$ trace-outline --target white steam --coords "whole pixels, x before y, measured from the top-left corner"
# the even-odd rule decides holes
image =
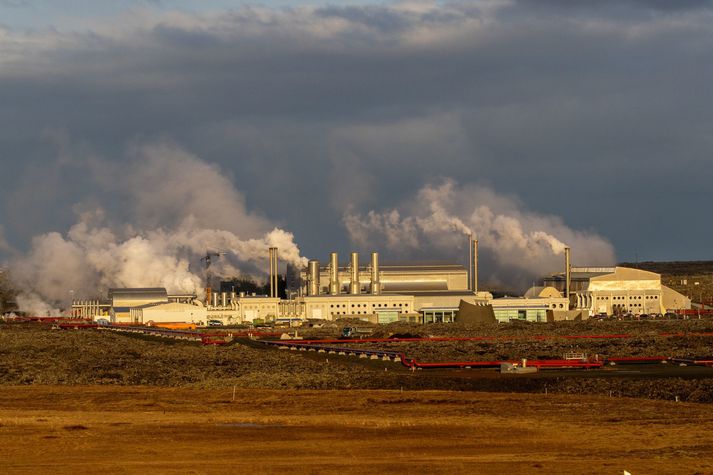
[[[409,257],[435,254],[452,259],[465,253],[464,235],[471,233],[479,242],[481,262],[486,264],[481,271],[481,278],[492,283],[504,283],[524,287],[531,284],[532,280],[563,267],[562,257],[565,246],[570,246],[577,262],[589,265],[610,265],[616,261],[613,246],[604,238],[595,234],[571,229],[557,216],[537,214],[526,210],[516,199],[501,195],[486,187],[472,186],[459,186],[452,180],[445,180],[440,184],[424,186],[412,200],[400,207],[382,211],[371,211],[364,215],[348,213],[344,216],[344,223],[353,242],[363,248],[387,248],[392,256]]]
[[[35,314],[51,314],[53,305],[65,304],[72,298],[94,298],[104,295],[109,287],[165,287],[169,292],[194,293],[200,296],[205,280],[205,272],[201,259],[208,251],[218,251],[226,253],[213,261],[210,270],[213,276],[232,277],[240,275],[261,278],[266,273],[268,247],[278,247],[281,261],[301,265],[305,263],[291,233],[271,226],[267,219],[253,214],[246,209],[244,198],[221,173],[219,169],[174,146],[161,143],[138,148],[134,151],[135,161],[121,178],[125,188],[123,199],[129,204],[131,225],[108,224],[103,210],[99,208],[81,214],[76,224],[65,234],[52,232],[35,237],[28,253],[11,261],[10,274],[15,286],[22,291],[18,301],[20,309]]]

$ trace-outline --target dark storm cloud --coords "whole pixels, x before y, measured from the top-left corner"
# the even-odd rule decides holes
[[[561,215],[571,227],[599,232],[614,241],[620,257],[705,258],[712,224],[698,218],[701,204],[710,200],[713,55],[713,12],[709,2],[483,2],[277,9],[247,7],[218,14],[195,15],[140,10],[106,22],[70,31],[0,32],[0,146],[3,198],[0,216],[9,244],[22,249],[32,234],[69,226],[77,203],[96,202],[121,214],[122,207],[108,200],[86,161],[66,158],[57,136],[114,165],[108,182],[122,186],[122,165],[132,144],[166,138],[210,162],[218,163],[245,195],[247,207],[292,230],[308,255],[349,249],[341,221],[344,213],[386,208],[404,200],[435,177],[451,177],[464,184],[479,183],[518,196],[534,211]]]

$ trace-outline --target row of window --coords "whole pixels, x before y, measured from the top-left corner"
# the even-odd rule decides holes
[[[641,300],[642,296],[614,296],[610,298],[613,300],[626,300],[627,298],[630,300]],[[656,300],[658,299],[658,295],[647,295],[644,299],[651,300]],[[609,300],[609,297],[605,296],[599,296],[598,295],[597,300]]]
[[[384,304],[378,303],[380,304],[372,304],[372,308],[387,308],[399,306],[398,307],[408,308],[409,303],[404,303],[392,304],[394,305],[384,303]],[[351,308],[368,308],[370,304],[351,304]],[[346,308],[348,304],[330,304],[330,308]]]

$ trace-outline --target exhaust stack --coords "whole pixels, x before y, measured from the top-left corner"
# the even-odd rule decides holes
[[[269,250],[270,272],[270,297],[278,297],[278,281],[277,277],[278,269],[278,248],[274,247],[270,247]]]
[[[310,260],[308,263],[308,273],[307,292],[308,296],[315,296],[319,295],[320,291],[320,264],[318,260]]]
[[[372,252],[371,257],[371,295],[380,295],[381,293],[380,275],[379,266],[379,256],[378,252]]]
[[[352,295],[356,295],[360,294],[359,269],[359,254],[356,252],[352,252],[351,255],[350,272],[351,270],[350,292]]]
[[[571,268],[570,253],[571,251],[569,247],[565,247],[565,296],[569,302],[571,287]]]
[[[467,235],[468,239],[468,248],[469,254],[467,263],[468,267],[467,286],[467,290],[472,290],[472,274],[473,276],[472,267],[472,261],[473,263],[472,254],[472,234],[470,233]]]
[[[332,252],[330,255],[330,295],[338,295],[340,292],[339,279],[339,275],[338,256],[336,252]]]
[[[474,294],[478,292],[478,239],[471,240],[471,253],[472,257],[471,268],[471,283],[470,287]]]

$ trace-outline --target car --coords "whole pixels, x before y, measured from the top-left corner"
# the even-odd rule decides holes
[[[222,326],[224,325],[222,321],[218,320],[208,320],[207,325],[210,326]]]
[[[108,319],[102,318],[98,318],[100,319],[96,319],[95,323],[101,326],[106,326],[110,324],[110,322]]]

